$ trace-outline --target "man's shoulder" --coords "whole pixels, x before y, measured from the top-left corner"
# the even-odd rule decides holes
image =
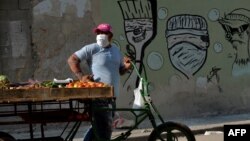
[[[95,48],[97,47],[97,43],[92,43],[88,44],[82,47]]]
[[[116,44],[112,43],[111,45],[113,49],[117,50],[121,50],[120,49]]]
[[[88,44],[82,47],[82,49],[86,50],[87,51],[99,50],[98,49],[98,45],[95,43],[90,43],[92,44]]]

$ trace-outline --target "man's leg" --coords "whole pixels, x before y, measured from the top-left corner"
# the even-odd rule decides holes
[[[112,131],[112,123],[113,119],[112,114],[114,112],[110,111],[100,110],[96,110],[92,112],[93,120],[93,129],[95,137],[97,136],[97,139],[100,140],[109,140],[111,139]],[[96,102],[91,106],[94,106],[98,108],[109,108],[109,106],[110,104],[106,102]]]
[[[92,141],[93,139],[93,132],[92,125],[86,132],[84,136],[83,141]]]

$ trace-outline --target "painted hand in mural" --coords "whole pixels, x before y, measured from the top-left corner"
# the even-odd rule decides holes
[[[246,73],[250,73],[250,44],[249,46],[250,40],[250,30],[249,26],[250,22],[250,10],[244,9],[235,9],[230,13],[226,15],[225,16],[225,17],[220,19],[219,22],[222,26],[226,33],[226,38],[232,45],[235,50],[235,60],[233,64],[232,73],[233,76],[237,76],[242,75]]]
[[[168,49],[170,60],[172,64],[176,69],[182,73],[188,78],[193,75],[204,65],[207,55],[207,49],[209,46],[209,38],[207,28],[207,24],[204,18],[196,15],[179,15],[172,17],[168,20],[167,24],[166,35],[168,45]]]

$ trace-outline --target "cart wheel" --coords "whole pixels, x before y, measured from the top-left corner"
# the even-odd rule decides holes
[[[14,137],[13,137],[9,134],[4,132],[0,132],[0,141],[16,141]]]
[[[178,140],[185,141],[196,141],[195,137],[190,128],[185,125],[180,123],[171,122],[167,122],[160,125],[155,129],[152,132],[149,137],[148,141],[157,141],[161,140],[168,141],[180,141]]]

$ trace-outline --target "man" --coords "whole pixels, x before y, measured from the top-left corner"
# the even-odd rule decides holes
[[[95,27],[94,32],[96,35],[96,43],[94,43],[84,46],[69,57],[68,62],[69,66],[72,71],[80,81],[89,81],[102,82],[114,86],[114,94],[116,97],[119,95],[120,75],[124,73],[131,68],[130,58],[124,57],[117,46],[111,44],[112,36],[113,38],[112,28],[109,24],[103,23]],[[96,111],[92,113],[94,130],[99,139],[110,140],[112,131],[112,111]],[[92,102],[92,107],[109,107],[110,105],[115,103],[107,100],[101,99],[97,99]],[[86,61],[90,69],[90,74],[87,74],[81,70],[80,65],[81,61]]]

